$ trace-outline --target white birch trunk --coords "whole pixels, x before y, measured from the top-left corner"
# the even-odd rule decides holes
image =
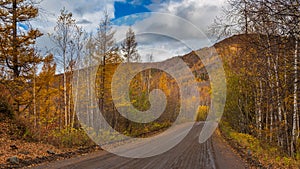
[[[295,46],[294,63],[294,77],[295,75],[294,82],[294,92],[293,96],[294,99],[293,104],[294,108],[293,115],[293,123],[292,132],[291,149],[291,155],[294,156],[294,152],[296,149],[296,144],[298,139],[297,136],[298,136],[297,131],[297,123],[298,105],[297,99],[298,81],[298,38],[296,38],[295,42]]]
[[[261,137],[262,127],[262,100],[263,94],[262,96],[263,92],[262,87],[262,82],[263,81],[259,80],[259,87],[258,91],[257,108],[258,108],[257,111],[257,120],[256,124],[257,123],[256,125],[258,130],[258,136]]]
[[[67,114],[68,116],[67,110],[68,112],[67,107],[67,82],[66,71],[66,67],[67,63],[66,62],[67,58],[66,53],[67,44],[66,43],[66,37],[64,36],[62,51],[63,51],[63,86],[64,102],[64,109],[65,123],[65,127],[67,127],[68,123],[68,119]]]
[[[283,144],[283,137],[282,132],[283,134],[282,119],[282,106],[280,94],[280,85],[279,78],[278,65],[278,61],[279,57],[277,53],[275,62],[274,67],[275,72],[276,86],[276,92],[277,106],[277,110],[278,116],[279,126],[278,141],[280,146],[284,145]]]
[[[74,104],[73,106],[74,108],[72,116],[72,120],[71,127],[74,128],[75,120],[76,108],[78,99],[78,95],[79,81],[79,70],[77,70],[76,85],[75,84],[76,89],[74,93],[74,101],[73,105]]]
[[[262,101],[263,95],[262,83],[260,80],[260,100],[259,115],[259,126],[260,134],[261,136],[262,126],[262,103],[263,99]]]
[[[270,142],[272,142],[273,138],[273,132],[274,124],[274,120],[276,121],[276,118],[274,119],[274,111],[273,104],[272,100],[274,96],[274,87],[272,79],[271,68],[272,67],[271,64],[271,57],[270,57],[272,53],[271,49],[271,45],[270,40],[268,35],[268,54],[270,55],[266,56],[269,58],[267,58],[268,68],[267,72],[268,76],[268,80],[271,90],[271,97],[268,99],[271,99],[269,111],[271,112],[269,112],[270,118]]]
[[[297,121],[298,105],[297,100],[298,80],[298,69],[297,71],[298,63],[298,38],[296,38],[295,43],[294,61],[294,84],[293,101],[293,117],[292,132],[291,149],[291,155],[294,156],[294,153],[296,149],[296,145],[298,137],[297,130]]]
[[[65,122],[65,126],[69,125],[68,124],[68,115],[67,111],[68,113],[67,104],[67,92],[66,88],[67,84],[66,77],[66,72],[64,69],[63,78],[63,82],[64,80],[63,85],[64,83],[63,87],[64,99],[64,108]]]
[[[71,126],[71,114],[72,110],[71,109],[71,105],[72,91],[72,86],[70,85],[68,92],[68,124],[70,128]]]

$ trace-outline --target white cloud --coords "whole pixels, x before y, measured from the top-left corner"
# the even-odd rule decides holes
[[[103,16],[104,11],[107,10],[108,13],[111,18],[114,18],[114,0],[98,1],[100,0],[75,0],[77,1],[71,0],[46,0],[41,2],[40,7],[41,5],[42,11],[46,11],[46,15],[41,15],[42,18],[39,19],[39,21],[42,20],[46,21],[48,25],[44,25],[44,30],[48,32],[53,30],[53,26],[54,26],[58,16],[60,15],[60,11],[63,7],[64,8],[68,11],[73,13],[73,16],[76,21],[80,21],[85,20],[85,24],[80,24],[88,31],[92,31],[90,30],[96,29],[97,25],[101,20]],[[124,1],[122,0],[117,0],[120,1]]]
[[[220,12],[225,0],[172,0],[164,3],[153,3],[147,7],[153,11],[170,14],[172,15],[165,15],[155,14],[148,18],[136,23],[135,27],[140,31],[151,32],[165,32],[170,35],[176,35],[176,39],[183,40],[194,50],[204,47],[211,46],[212,44],[211,40],[207,38],[205,33],[207,33],[209,25],[212,24],[215,17],[220,14]],[[164,43],[169,47],[168,50],[170,54],[169,57],[186,54],[189,50],[180,43],[174,41],[170,41],[162,42],[158,39],[148,39],[151,41],[160,45],[154,45],[148,44],[149,48],[160,50]],[[164,55],[160,58],[165,58],[168,56]]]
[[[208,26],[213,22],[214,18],[218,15],[220,15],[221,9],[225,2],[225,0],[176,0],[172,0],[162,4],[154,4],[147,6],[153,11],[165,13],[169,13],[183,18],[188,20],[198,27],[204,31],[206,31]]]
[[[99,23],[104,15],[103,14],[106,9],[111,18],[114,18],[114,0],[98,1],[100,0],[75,0],[77,1],[71,0],[44,0],[39,4],[40,12],[40,16],[32,22],[33,27],[39,29],[45,35],[37,40],[37,44],[38,48],[42,50],[46,47],[49,49],[51,49],[53,45],[47,36],[48,33],[52,33],[56,24],[57,18],[60,14],[60,9],[64,8],[68,11],[73,13],[73,18],[77,21],[79,26],[82,26],[85,31],[90,32],[95,32]],[[117,0],[120,1],[125,1],[123,0]]]
[[[196,50],[200,48],[212,45],[211,41],[206,37],[204,28],[200,28],[194,23],[181,17],[172,14],[160,13],[153,13],[147,17],[144,17],[144,14],[136,14],[135,17],[138,16],[138,18],[143,18],[142,20],[138,20],[132,27],[138,35],[140,34],[144,35],[149,34],[153,36],[142,36],[136,39],[140,46],[139,51],[144,58],[151,52],[156,60],[156,61],[160,61],[167,58],[179,55],[183,55],[187,53],[192,50]],[[124,38],[127,27],[125,26],[116,27],[118,32],[122,32],[115,37],[119,38]],[[168,52],[161,52],[166,51]]]
[[[221,7],[224,3],[225,0],[170,0],[166,1],[156,0],[152,0],[153,3],[147,7],[152,11],[171,14],[170,16],[166,15],[158,15],[154,14],[137,21],[133,26],[133,30],[137,32],[165,32],[172,35],[176,34],[177,39],[193,42],[193,49],[199,49],[199,48],[211,45],[206,36],[200,33],[195,27],[199,29],[203,32],[207,32],[207,27],[212,23],[215,16],[219,14]],[[45,34],[53,32],[53,29],[56,23],[57,17],[59,16],[61,8],[65,7],[69,11],[73,13],[73,16],[86,31],[91,32],[91,31],[96,32],[96,29],[103,16],[103,11],[106,9],[111,17],[114,18],[114,0],[107,0],[103,1],[95,0],[44,0],[40,5],[42,8],[40,17],[36,21],[32,22],[33,27],[40,29]],[[145,57],[149,50],[154,54],[165,53],[158,56],[153,56],[159,59],[160,58],[165,58],[185,54],[187,51],[186,47],[182,47],[182,44],[177,41],[162,40],[156,36],[147,40],[143,39],[140,39],[140,51]],[[124,39],[128,26],[124,25],[116,26],[117,31],[115,36],[118,41]],[[38,45],[41,49],[45,46],[52,46],[46,35],[38,40]],[[163,50],[167,50],[169,52],[161,52]],[[117,0],[121,2],[126,0]],[[190,26],[191,22],[194,26]],[[135,3],[141,2],[138,0]],[[156,49],[159,52],[155,52]]]

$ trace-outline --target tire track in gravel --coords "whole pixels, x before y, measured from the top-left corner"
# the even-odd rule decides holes
[[[241,160],[233,153],[229,156],[223,156],[218,154],[219,150],[214,150],[214,147],[225,147],[227,146],[211,146],[215,144],[211,138],[201,145],[198,141],[199,134],[204,124],[199,124],[194,126],[186,137],[177,145],[168,151],[162,154],[155,156],[141,159],[139,158],[134,159],[130,158],[121,157],[107,152],[102,152],[89,155],[86,157],[65,160],[54,163],[50,163],[45,165],[36,167],[37,169],[48,168],[81,169],[81,168],[90,169],[159,169],[205,169],[228,168],[232,168],[231,161],[239,168],[245,168],[245,166]],[[226,143],[217,142],[217,144],[224,144]],[[220,160],[223,164],[217,164]],[[169,136],[165,139],[170,141]],[[176,138],[176,133],[172,135]],[[154,149],[160,147],[152,147]],[[226,161],[226,163],[224,163],[221,161]],[[164,143],[168,145],[168,142]]]

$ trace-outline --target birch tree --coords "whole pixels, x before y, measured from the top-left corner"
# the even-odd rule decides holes
[[[263,139],[269,139],[270,142],[276,143],[292,156],[294,156],[299,148],[297,148],[299,136],[299,86],[299,75],[298,71],[299,65],[299,24],[300,8],[299,1],[294,1],[276,0],[272,1],[256,0],[228,0],[231,7],[225,10],[224,17],[212,27],[213,33],[218,33],[218,35],[230,35],[230,33],[243,33],[248,34],[245,38],[241,38],[240,44],[246,44],[246,46],[241,45],[242,50],[249,54],[250,58],[245,57],[245,54],[240,54],[240,58],[236,58],[238,64],[230,64],[237,67],[240,72],[236,72],[238,76],[242,76],[242,72],[246,72],[244,80],[250,80],[250,84],[255,84],[256,90],[247,89],[238,94],[240,96],[246,94],[251,90],[251,94],[255,99],[256,119],[255,124],[258,135]],[[247,107],[249,99],[243,101],[239,99],[242,104],[238,107]],[[252,65],[243,64],[250,61]],[[247,110],[240,109],[242,112]]]
[[[76,26],[75,21],[72,16],[72,13],[67,11],[64,9],[62,9],[60,15],[57,20],[57,24],[54,29],[55,33],[49,35],[55,46],[57,56],[56,59],[62,66],[63,76],[63,84],[64,116],[64,122],[65,126],[69,125],[68,115],[69,115],[68,105],[67,88],[67,74],[68,68],[72,67],[73,61],[73,55],[72,51],[73,45],[73,38],[74,30]]]
[[[86,49],[84,48],[86,47],[88,42],[88,38],[87,34],[81,27],[75,26],[74,35],[73,42],[72,40],[73,50],[73,55],[75,55],[75,57],[73,57],[73,59],[70,71],[71,71],[72,77],[73,79],[74,69],[78,69],[77,74],[78,77],[79,73],[79,69],[81,69],[83,65],[79,65],[81,64],[81,60],[87,53]],[[74,128],[75,122],[75,113],[76,104],[78,96],[78,89],[73,93],[75,94],[74,97],[71,93],[73,90],[72,86],[71,84],[70,95],[73,96],[71,97],[75,99],[73,107],[75,108],[71,110],[72,116],[70,119],[71,127]],[[77,87],[79,83],[79,79],[77,78],[76,78],[76,85]],[[73,106],[70,104],[69,103],[69,107]]]

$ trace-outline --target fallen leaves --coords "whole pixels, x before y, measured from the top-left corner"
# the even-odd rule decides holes
[[[38,157],[40,158],[53,155],[54,152],[59,154],[61,153],[73,151],[76,149],[66,148],[61,148],[59,149],[51,145],[42,143],[28,142],[24,140],[22,140],[16,139],[9,134],[9,129],[11,124],[3,122],[0,122],[0,164],[4,164],[8,163],[7,160],[12,157],[16,157],[21,160],[27,160],[34,159]]]

